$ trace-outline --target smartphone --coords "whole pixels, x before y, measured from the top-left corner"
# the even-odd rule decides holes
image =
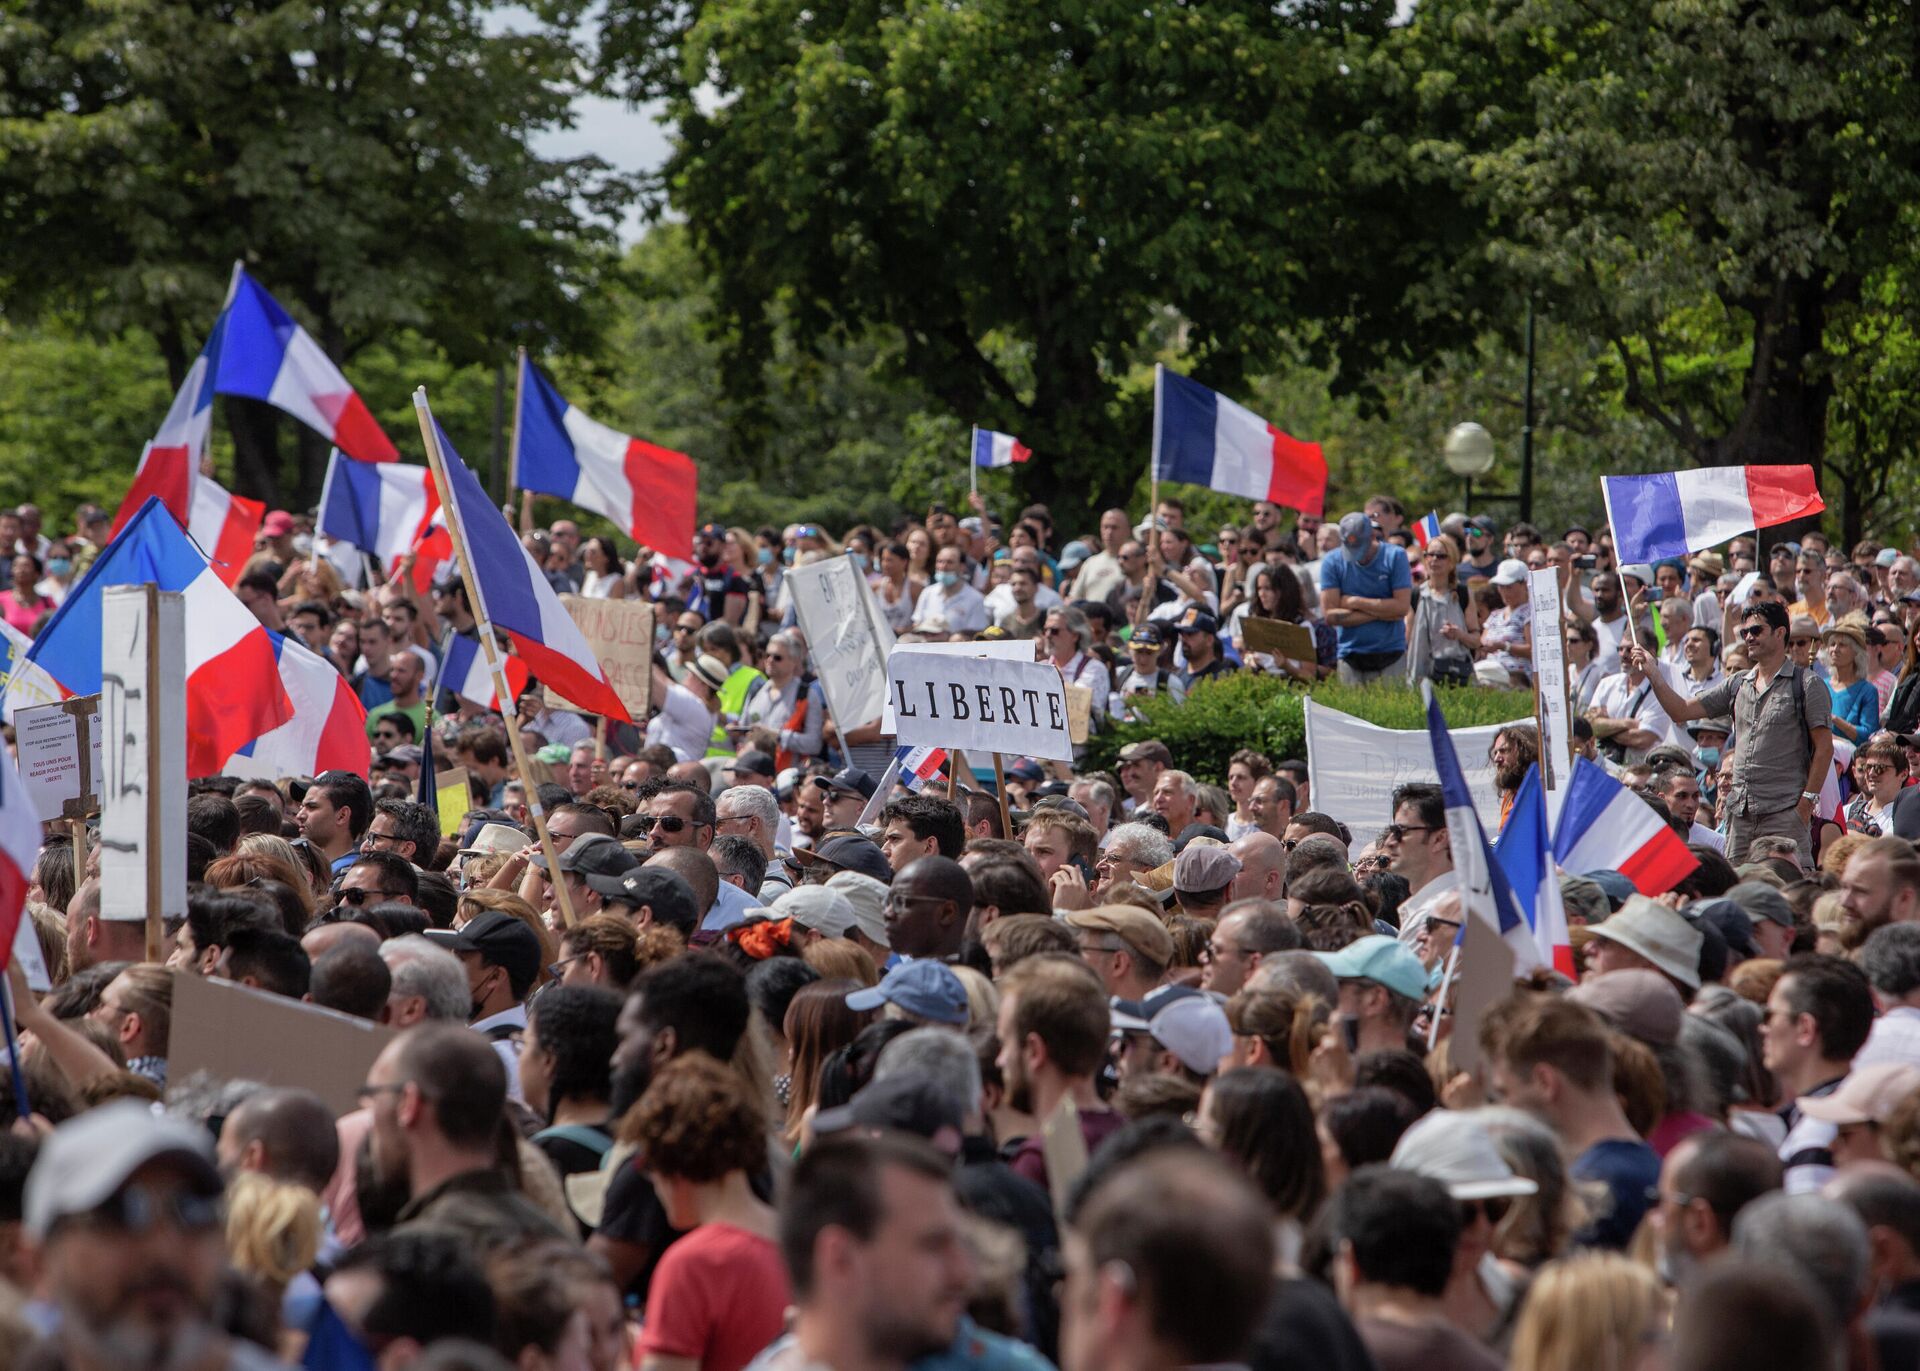
[[[1349,1016],[1342,1016],[1340,1020],[1346,1049],[1351,1056],[1357,1054],[1359,1043],[1359,1027],[1357,1019]]]
[[[1581,570],[1593,570],[1597,565],[1597,558],[1594,554],[1578,555],[1572,559],[1572,567]]]
[[[1096,877],[1093,869],[1083,857],[1073,856],[1068,859],[1070,865],[1074,866],[1080,873],[1083,879],[1090,888],[1096,883]]]

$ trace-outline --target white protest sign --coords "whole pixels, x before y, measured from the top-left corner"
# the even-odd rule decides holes
[[[1069,728],[1069,712],[1062,675],[1052,664],[897,652],[888,660],[889,694],[894,707],[899,743],[909,746],[925,745],[1071,761],[1073,751]]]
[[[162,591],[151,584],[107,588],[102,595],[102,715],[104,782],[102,789],[101,856],[102,918],[148,923],[148,957],[157,959],[160,922],[186,914],[186,682],[184,643],[184,596]]]
[[[99,696],[90,696],[75,701],[19,709],[14,716],[17,761],[23,784],[41,821],[83,816],[98,808],[103,775]],[[81,746],[83,730],[88,744],[84,761]]]
[[[1312,808],[1342,821],[1353,832],[1353,854],[1375,838],[1391,820],[1391,795],[1399,785],[1416,782],[1439,782],[1427,730],[1396,730],[1383,728],[1314,702],[1310,696],[1304,701],[1306,742]],[[1475,803],[1490,834],[1497,826],[1498,793],[1488,752],[1501,724],[1451,730],[1454,746]]]
[[[982,658],[999,661],[1030,663],[1035,661],[1035,645],[1028,640],[993,640],[976,642],[902,643],[893,648],[889,658],[908,653],[934,656]],[[882,719],[882,733],[890,735],[897,734],[894,699],[889,691]]]
[[[837,557],[794,568],[786,574],[800,628],[806,637],[812,661],[832,713],[843,733],[882,717],[887,695],[886,664],[894,645],[894,633],[877,607],[870,587],[849,557]]]
[[[1557,569],[1549,567],[1528,572],[1533,672],[1537,696],[1536,711],[1541,733],[1541,779],[1549,798],[1550,820],[1557,817],[1558,792],[1563,790],[1571,776],[1572,724],[1569,703],[1562,604]]]

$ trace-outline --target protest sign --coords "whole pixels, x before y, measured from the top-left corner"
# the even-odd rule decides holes
[[[872,591],[850,557],[829,558],[790,570],[786,576],[799,626],[806,637],[812,662],[832,713],[844,733],[883,716],[887,696],[886,663],[894,645],[894,635],[874,601]]]
[[[1302,625],[1282,620],[1261,618],[1250,615],[1241,621],[1241,639],[1246,651],[1267,654],[1310,666],[1317,662],[1317,650],[1311,630]]]
[[[355,1017],[232,982],[178,971],[174,974],[168,1074],[176,1084],[203,1070],[220,1079],[257,1081],[265,1085],[313,1090],[335,1114],[359,1108],[358,1094],[377,1055],[395,1035],[394,1030]]]
[[[1093,692],[1090,687],[1068,684],[1065,688],[1068,712],[1068,723],[1070,739],[1075,746],[1086,744],[1090,731]]]
[[[102,594],[102,697],[103,771],[101,839],[101,918],[147,923],[147,960],[161,960],[160,933],[163,920],[186,917],[186,722],[184,594],[146,585],[108,587]]]
[[[1472,1072],[1482,1064],[1478,1025],[1490,1008],[1513,993],[1516,955],[1494,926],[1478,916],[1467,920],[1458,960],[1451,999],[1454,1012],[1451,1039],[1451,1070]]]
[[[1412,782],[1438,782],[1427,730],[1389,730],[1316,703],[1309,697],[1304,702],[1310,790],[1313,808],[1340,820],[1352,831],[1355,855],[1391,821],[1391,794],[1397,786]],[[1498,796],[1488,752],[1501,724],[1451,730],[1455,747],[1478,812],[1490,819],[1498,816]],[[1524,701],[1516,698],[1515,709],[1524,708]]]
[[[652,675],[654,609],[647,601],[602,599],[569,594],[558,597],[580,630],[631,718],[644,724],[648,714]],[[548,709],[575,710],[579,707],[545,687],[545,703]]]
[[[911,746],[925,745],[1071,761],[1072,754],[1065,686],[1059,670],[1051,664],[897,652],[888,660],[889,693],[894,709],[899,743]]]
[[[1542,783],[1547,793],[1550,818],[1557,815],[1557,799],[1570,777],[1572,750],[1572,723],[1569,703],[1562,602],[1557,569],[1550,567],[1528,572],[1534,682],[1536,691],[1536,717],[1542,742],[1540,761]]]
[[[91,695],[59,703],[20,709],[14,717],[17,760],[24,786],[41,821],[83,817],[98,810],[103,774],[99,695]]]
[[[954,643],[901,643],[894,647],[889,655],[889,661],[902,654],[922,654],[931,656],[985,658],[993,660],[1030,663],[1035,661],[1035,645],[1029,640],[994,640]],[[897,734],[893,697],[889,689],[882,719],[882,733],[890,735]]]
[[[472,792],[467,768],[458,766],[438,770],[433,780],[442,836],[455,836],[460,832],[462,820],[468,811],[473,808]]]

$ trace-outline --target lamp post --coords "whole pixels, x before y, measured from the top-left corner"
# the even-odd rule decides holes
[[[1455,425],[1447,434],[1443,447],[1443,461],[1448,469],[1465,480],[1463,513],[1471,517],[1473,477],[1484,475],[1492,469],[1496,457],[1492,437],[1482,425],[1469,421]]]

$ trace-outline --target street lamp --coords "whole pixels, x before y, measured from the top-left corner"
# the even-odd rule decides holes
[[[1495,451],[1492,437],[1482,425],[1469,421],[1455,425],[1447,434],[1443,447],[1443,462],[1449,470],[1465,479],[1464,513],[1471,517],[1473,477],[1486,475],[1495,463]]]

